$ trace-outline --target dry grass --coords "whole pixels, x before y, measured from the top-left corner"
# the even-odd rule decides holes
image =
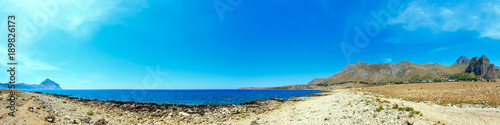
[[[346,84],[329,85],[331,86],[323,87],[318,88],[320,89],[331,90],[338,89],[353,88],[367,87],[371,85],[361,84],[349,83],[345,83]]]
[[[9,92],[13,90],[5,89],[0,89],[0,93],[11,93]],[[15,92],[19,92],[19,90],[14,90]]]
[[[446,82],[442,83],[434,83],[412,84],[393,85],[375,86],[363,88],[362,91],[367,91],[377,93],[410,101],[418,102],[425,101],[429,101],[440,105],[444,105],[451,104],[453,105],[465,103],[466,104],[476,104],[489,106],[496,107],[500,106],[500,82]]]

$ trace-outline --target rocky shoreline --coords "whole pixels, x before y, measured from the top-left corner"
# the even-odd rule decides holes
[[[192,106],[167,104],[145,103],[114,101],[105,101],[85,99],[73,97],[66,95],[50,94],[38,92],[26,92],[24,91],[21,98],[27,102],[20,101],[19,103],[27,107],[28,114],[33,114],[45,121],[42,122],[57,124],[146,124],[221,124],[226,121],[231,120],[245,119],[253,115],[261,114],[277,108],[286,103],[292,103],[304,100],[308,97],[296,97],[285,100],[278,98],[274,98],[266,100],[259,100],[242,103],[238,105],[232,104],[206,105],[196,105]],[[308,96],[321,96],[321,94],[313,93]],[[27,122],[29,125],[34,123]],[[18,123],[14,121],[13,123]]]

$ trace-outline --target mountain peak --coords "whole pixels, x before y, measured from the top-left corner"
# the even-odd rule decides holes
[[[459,56],[461,57],[455,61],[457,62],[454,63],[458,64],[463,65],[468,65],[469,64],[471,59],[467,57],[462,55],[463,56]]]
[[[16,84],[16,89],[32,89],[30,90],[39,89],[63,89],[57,83],[47,78],[43,82],[38,85],[34,85],[30,84],[20,83]],[[0,89],[6,89],[8,87],[9,83],[0,83]]]
[[[41,83],[46,82],[55,82],[53,81],[48,78],[47,78]]]
[[[47,78],[47,79],[44,80],[40,85],[44,86],[48,89],[63,89],[59,86],[60,85],[51,80]]]

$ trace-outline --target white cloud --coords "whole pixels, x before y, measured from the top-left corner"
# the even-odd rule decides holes
[[[95,0],[0,0],[0,12],[5,16],[12,14],[16,15],[16,47],[19,51],[16,55],[18,61],[18,67],[23,70],[18,74],[23,76],[23,81],[29,82],[36,82],[36,79],[45,78],[48,72],[52,71],[65,70],[49,60],[41,58],[36,55],[51,55],[43,51],[32,51],[35,50],[44,50],[39,46],[34,46],[34,43],[41,42],[52,45],[58,45],[58,43],[71,42],[74,41],[62,40],[60,35],[70,34],[71,39],[79,40],[79,39],[92,37],[100,28],[106,25],[120,23],[118,20],[126,16],[134,15],[147,6],[146,0],[136,0],[132,1],[126,0],[101,1]],[[0,57],[4,57],[0,61],[0,66],[7,66],[7,53],[6,48],[0,48]],[[4,19],[0,20],[0,27],[7,27],[7,18],[3,17]],[[0,30],[0,34],[7,34],[8,30]],[[58,64],[65,62],[57,62]]]
[[[385,60],[384,58],[384,62],[388,63],[392,62],[392,59],[390,58],[386,58]]]
[[[143,0],[137,1],[129,1],[125,0],[121,1],[116,0],[110,1],[86,0],[46,0],[42,1],[36,0],[9,0],[0,2],[1,13],[14,14],[18,17],[19,22],[24,26],[19,27],[22,37],[26,38],[28,42],[44,36],[47,32],[51,32],[55,30],[62,30],[71,34],[77,37],[89,37],[103,25],[111,23],[121,17],[139,12],[142,8],[147,7],[147,3]]]
[[[430,29],[436,32],[453,32],[459,30],[467,30],[476,31],[481,35],[478,37],[486,37],[494,39],[500,39],[500,2],[496,1],[493,2],[489,1],[463,1],[461,2],[457,1],[442,3],[431,2],[423,0],[418,0],[409,3],[395,18],[389,20],[389,24],[395,25],[400,23],[406,29],[412,31],[421,28]]]

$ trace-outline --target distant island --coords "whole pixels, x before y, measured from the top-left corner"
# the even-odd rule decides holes
[[[277,87],[253,87],[237,88],[240,89],[320,89],[328,86],[349,83],[356,83],[377,85],[388,84],[422,83],[433,82],[473,81],[496,81],[500,76],[500,67],[491,64],[488,58],[484,55],[480,57],[469,58],[462,55],[456,62],[448,66],[437,63],[418,64],[407,61],[403,61],[396,63],[377,63],[375,64],[360,62],[359,61],[354,64],[350,64],[340,71],[334,74],[333,76],[325,78],[316,78],[307,84],[299,85],[293,85]]]
[[[28,84],[23,83],[15,84],[15,89],[48,89],[55,90],[59,90],[63,89],[58,84],[51,80],[47,78],[43,82],[38,85],[34,85]],[[0,83],[0,89],[9,89],[8,87],[9,83]]]

